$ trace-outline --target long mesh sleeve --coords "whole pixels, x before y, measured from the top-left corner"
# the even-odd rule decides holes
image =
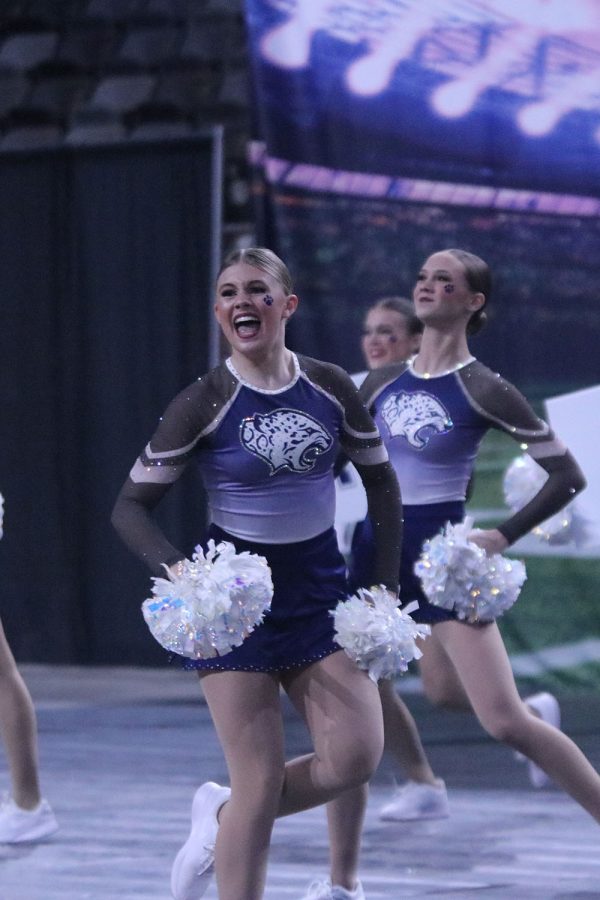
[[[543,458],[536,458],[536,462],[548,473],[548,478],[540,490],[524,507],[498,526],[498,529],[511,544],[559,511],[579,493],[587,484],[582,471],[570,452],[566,450],[562,455]]]
[[[164,574],[163,563],[169,566],[186,556],[175,547],[168,540],[162,530],[150,515],[171,485],[136,484],[128,478],[118,496],[112,513],[111,522],[128,548],[147,564],[154,574]]]
[[[499,525],[498,529],[511,544],[563,508],[586,484],[584,475],[573,456],[547,423],[538,417],[528,402],[516,388],[479,362],[475,362],[460,373],[462,387],[472,406],[489,421],[491,426],[503,431],[519,443],[521,450],[526,451],[548,474],[548,478],[537,494],[522,508]]]
[[[398,579],[400,567],[403,525],[401,496],[399,484],[391,463],[387,462],[376,466],[356,466],[365,488],[368,504],[368,514],[372,525],[375,541],[376,554],[373,580],[374,584],[383,584],[395,594],[398,590]]]
[[[172,401],[163,416],[153,436],[136,461],[116,500],[111,520],[118,533],[127,546],[157,574],[162,573],[162,564],[170,565],[184,557],[183,553],[171,544],[152,516],[153,510],[186,468],[199,437],[201,404],[199,400],[200,382],[195,382]]]

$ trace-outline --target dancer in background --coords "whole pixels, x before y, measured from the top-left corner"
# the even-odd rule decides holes
[[[208,495],[212,522],[207,537],[265,556],[273,574],[274,594],[270,611],[245,641],[226,655],[194,663],[226,758],[231,790],[210,782],[199,788],[193,801],[191,834],[176,857],[171,876],[175,900],[197,900],[208,886],[214,859],[220,900],[259,900],[263,894],[273,819],[324,803],[353,786],[353,817],[344,831],[343,873],[340,882],[350,899],[364,897],[356,873],[368,781],[379,761],[383,746],[383,722],[376,686],[335,643],[331,611],[347,594],[346,567],[333,530],[335,497],[333,467],[341,448],[354,463],[364,481],[377,547],[374,578],[397,596],[401,533],[401,509],[398,484],[378,432],[349,376],[338,367],[292,353],[285,345],[285,328],[298,303],[287,267],[270,250],[255,248],[233,252],[224,262],[217,282],[215,314],[232,351],[229,359],[175,397],[119,495],[113,514],[114,525],[130,547],[159,575],[163,563],[176,569],[185,554],[171,545],[152,517],[152,510],[193,458],[199,465]],[[282,686],[306,722],[315,750],[306,756],[285,762],[280,693]]]
[[[361,347],[365,361],[369,370],[405,361],[412,357],[419,349],[423,325],[415,314],[413,302],[405,298],[392,296],[379,299],[368,309],[364,322],[361,341]]]
[[[416,724],[408,708],[398,695],[392,680],[386,679],[378,683],[384,716],[385,748],[396,760],[407,777],[407,781],[396,789],[393,796],[380,810],[380,817],[384,820],[404,821],[409,820],[443,818],[450,815],[445,781],[435,775],[422,744]],[[375,370],[397,363],[404,363],[418,353],[424,325],[416,315],[413,302],[407,298],[390,297],[379,299],[367,312],[362,332],[361,348],[369,370]],[[355,531],[352,544],[351,557],[353,561],[353,581],[357,586],[371,584],[373,553],[372,541],[361,541],[362,522]]]
[[[409,820],[443,818],[450,814],[445,782],[434,773],[423,746],[415,721],[406,705],[397,694],[392,680],[384,679],[378,684],[384,716],[385,748],[394,758],[407,778],[380,811],[380,817],[384,820],[404,821]],[[418,352],[424,325],[416,316],[413,302],[406,298],[394,296],[379,299],[367,310],[362,331],[361,348],[366,363],[370,371],[406,361]],[[372,584],[373,549],[372,541],[360,539],[363,523],[359,522],[354,530],[350,554],[353,571],[353,588]],[[347,468],[340,473],[340,478],[349,479],[352,475]],[[368,373],[361,373],[359,380],[361,384]]]
[[[0,733],[7,758],[12,792],[0,802],[0,843],[12,844],[39,841],[53,834],[58,828],[58,823],[47,801],[40,794],[38,766],[37,724],[32,699],[25,683],[19,672],[0,620]],[[2,518],[3,502],[0,494],[0,538],[2,535]]]
[[[534,499],[496,528],[472,532],[471,539],[490,554],[500,553],[541,522],[557,512],[586,485],[582,473],[570,453],[513,386],[481,364],[470,353],[467,336],[482,327],[491,288],[491,275],[485,262],[471,253],[453,249],[432,254],[423,265],[414,290],[415,310],[424,327],[419,353],[409,363],[370,372],[360,391],[377,422],[402,485],[404,505],[404,534],[400,578],[402,603],[419,600],[419,610],[413,613],[414,620],[431,623],[432,633],[423,644],[419,665],[426,696],[436,704],[474,711],[481,725],[491,736],[526,756],[600,822],[600,777],[574,742],[519,696],[503,640],[495,622],[471,624],[457,619],[454,613],[429,604],[412,569],[425,540],[439,532],[446,522],[461,522],[464,517],[464,498],[480,441],[489,427],[499,428],[517,441],[546,471],[549,477]],[[343,854],[345,821],[351,819],[351,794],[329,805],[335,810],[329,817],[332,867],[338,869]],[[325,881],[321,892],[314,885],[306,896],[314,900],[328,900],[332,895]],[[345,818],[335,814],[336,804],[344,803]],[[400,707],[396,727],[405,727]],[[365,528],[361,540],[370,540]]]
[[[386,748],[395,758],[407,777],[407,781],[396,789],[393,795],[380,809],[380,818],[387,821],[400,821],[446,817],[450,812],[445,784],[441,778],[435,776],[422,745],[416,724],[406,705],[397,694],[392,683],[387,680],[379,685],[386,725],[385,736]],[[400,297],[388,297],[377,301],[367,312],[363,329],[361,348],[369,370],[379,369],[392,364],[407,361],[418,352],[424,325],[416,315],[413,301]],[[355,529],[350,555],[353,569],[353,581],[360,585],[369,584],[373,559],[373,547],[369,540],[360,540],[362,522]],[[532,712],[558,727],[560,723],[560,710],[555,697],[547,692],[541,692],[525,700]],[[528,759],[528,773],[532,785],[537,788],[545,787],[550,780],[544,771]],[[468,499],[472,490],[472,473],[464,495]],[[368,373],[361,374],[360,385]]]

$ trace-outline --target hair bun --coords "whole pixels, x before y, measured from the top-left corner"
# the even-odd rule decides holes
[[[471,315],[467,325],[467,335],[473,335],[482,330],[488,320],[488,316],[485,310],[482,308]]]

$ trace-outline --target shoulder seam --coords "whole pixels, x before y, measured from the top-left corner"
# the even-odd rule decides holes
[[[497,425],[503,430],[509,433],[517,433],[525,437],[542,437],[550,433],[550,426],[541,420],[544,427],[541,429],[530,429],[515,426],[496,416],[486,410],[473,398],[461,376],[462,369],[454,375],[465,398],[473,410],[486,420]],[[480,364],[486,371],[492,373],[489,368]]]

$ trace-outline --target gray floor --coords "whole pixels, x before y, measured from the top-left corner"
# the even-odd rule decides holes
[[[0,900],[169,900],[169,873],[173,856],[187,835],[189,806],[195,786],[206,779],[225,780],[224,763],[194,676],[171,670],[50,668],[24,665],[23,672],[37,705],[44,790],[60,819],[61,829],[48,843],[21,848],[0,847]],[[568,900],[600,897],[599,827],[573,802],[555,789],[536,791],[529,786],[524,765],[516,763],[509,751],[490,742],[470,717],[432,710],[418,693],[406,697],[417,718],[435,768],[447,779],[453,815],[448,820],[410,825],[379,823],[376,810],[390,790],[393,774],[388,760],[383,762],[373,782],[364,843],[362,874],[368,900],[421,897]],[[276,823],[265,900],[300,900],[310,879],[327,873],[327,849],[323,810],[314,810]],[[600,766],[600,701],[595,697],[562,698],[565,728],[588,754],[596,766]],[[284,702],[290,756],[308,748],[305,730]],[[0,785],[6,786],[5,770],[0,759]],[[213,886],[205,896],[210,900],[217,896]]]

